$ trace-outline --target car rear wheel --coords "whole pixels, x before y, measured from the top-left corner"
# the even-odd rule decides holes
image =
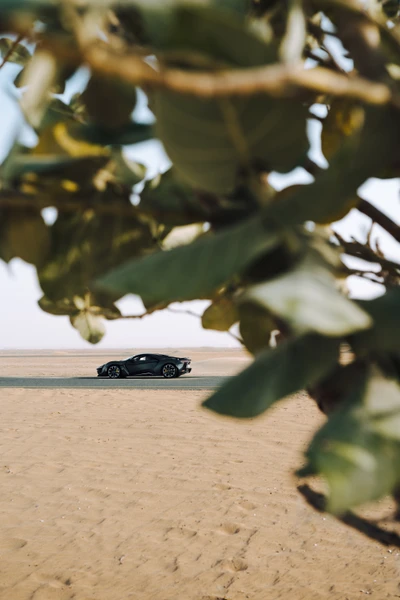
[[[162,374],[164,378],[172,378],[177,377],[178,371],[177,367],[174,365],[170,363],[166,364],[162,367]]]
[[[112,366],[108,367],[107,373],[109,378],[113,379],[120,378],[121,376],[121,368],[117,365],[110,365]]]

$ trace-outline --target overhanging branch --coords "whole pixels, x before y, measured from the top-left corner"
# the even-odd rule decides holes
[[[400,226],[383,213],[377,208],[366,200],[362,199],[357,207],[359,211],[369,217],[373,222],[377,224],[393,237],[396,241],[400,243]]]
[[[120,56],[108,50],[106,46],[95,45],[85,50],[84,55],[87,62],[93,70],[111,77],[116,77],[133,85],[145,85],[157,88],[163,88],[180,93],[195,95],[199,97],[208,98],[238,95],[242,96],[263,93],[276,97],[293,97],[304,91],[356,99],[374,105],[385,105],[393,103],[400,107],[400,97],[394,96],[389,87],[381,83],[375,83],[359,77],[349,77],[326,68],[320,67],[305,70],[304,65],[292,66],[278,64],[246,69],[219,70],[212,72],[194,72],[177,69],[164,68],[157,70],[146,63],[138,55]]]

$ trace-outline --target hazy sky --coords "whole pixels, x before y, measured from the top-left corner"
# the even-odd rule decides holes
[[[77,331],[72,328],[67,317],[55,317],[42,312],[36,304],[41,295],[34,268],[15,258],[8,266],[0,261],[0,309],[0,349],[23,348],[90,348],[90,344],[82,340]],[[179,315],[163,311],[139,321],[119,321],[106,323],[107,335],[95,348],[131,348],[135,351],[145,347],[226,346],[236,346],[237,342],[227,334],[203,330],[198,319],[187,315]],[[0,72],[0,128],[2,135],[0,146],[0,162],[7,153],[16,135],[26,143],[34,143],[35,137],[23,124],[15,98],[15,89],[10,83],[19,69],[12,65],[7,65]],[[400,222],[399,179],[383,182],[371,179],[361,190],[362,196],[376,204],[396,221]],[[127,149],[130,156],[149,166],[149,177],[168,167],[168,160],[157,142],[150,142]],[[360,240],[365,239],[370,220],[353,210],[336,228],[346,237],[356,232]],[[350,288],[355,297],[371,297],[382,293],[381,287],[355,278],[350,278]],[[376,225],[375,236],[379,237],[383,250],[393,259],[400,259],[399,246]],[[141,300],[130,295],[117,303],[124,314],[140,314],[143,310]],[[311,124],[311,137],[314,147],[312,153],[314,160],[325,162],[318,148],[317,135],[318,123]],[[187,308],[200,314],[208,304],[204,302],[194,302],[176,306],[176,308]],[[68,87],[66,94],[70,96],[84,79],[83,74]],[[299,170],[292,175],[291,181],[304,181],[308,178]],[[287,185],[287,179],[277,175],[274,181],[275,186]],[[146,112],[142,105],[141,112],[146,117]]]

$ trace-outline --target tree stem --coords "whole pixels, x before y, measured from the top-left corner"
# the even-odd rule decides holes
[[[377,208],[366,200],[362,199],[360,203],[357,207],[359,211],[370,218],[373,222],[377,224],[393,237],[396,241],[400,243],[400,226],[383,213]]]

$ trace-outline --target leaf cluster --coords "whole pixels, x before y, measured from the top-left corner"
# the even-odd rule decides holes
[[[367,11],[357,1],[307,0],[126,0],[122,2],[58,2],[51,0],[1,0],[0,68],[11,68],[25,120],[38,136],[36,145],[25,148],[16,139],[0,171],[0,258],[7,262],[17,257],[35,265],[43,294],[39,307],[52,315],[66,315],[87,342],[98,343],[105,333],[103,320],[123,318],[115,303],[126,294],[138,294],[149,313],[180,301],[207,299],[211,302],[202,316],[203,328],[226,332],[237,326],[243,345],[256,356],[253,364],[203,403],[216,413],[252,419],[296,391],[307,388],[330,418],[306,450],[307,464],[300,474],[324,474],[330,486],[329,510],[337,513],[395,490],[400,485],[399,408],[400,351],[398,337],[400,264],[385,258],[379,247],[334,235],[331,225],[354,209],[364,212],[400,242],[399,226],[358,196],[358,188],[371,177],[390,178],[399,176],[400,104],[400,43],[398,2],[373,2]],[[130,159],[130,146],[160,139],[172,163],[170,169],[150,179],[143,165]],[[342,282],[350,273],[382,283],[386,291],[380,299],[366,302],[348,298]],[[271,172],[288,173],[298,167],[313,175],[313,183],[276,190],[271,183]],[[319,121],[321,147],[328,166],[322,169],[310,160],[309,121]],[[71,97],[66,92],[82,66],[90,72],[87,83]],[[368,267],[354,272],[341,261],[344,254],[364,259]],[[139,120],[138,98],[145,93],[153,122]],[[51,207],[58,212],[53,224],[46,223],[42,210]],[[343,346],[352,349],[352,364],[342,365]],[[341,58],[332,53],[331,38],[344,46]],[[274,349],[269,342],[278,330],[283,341]]]

